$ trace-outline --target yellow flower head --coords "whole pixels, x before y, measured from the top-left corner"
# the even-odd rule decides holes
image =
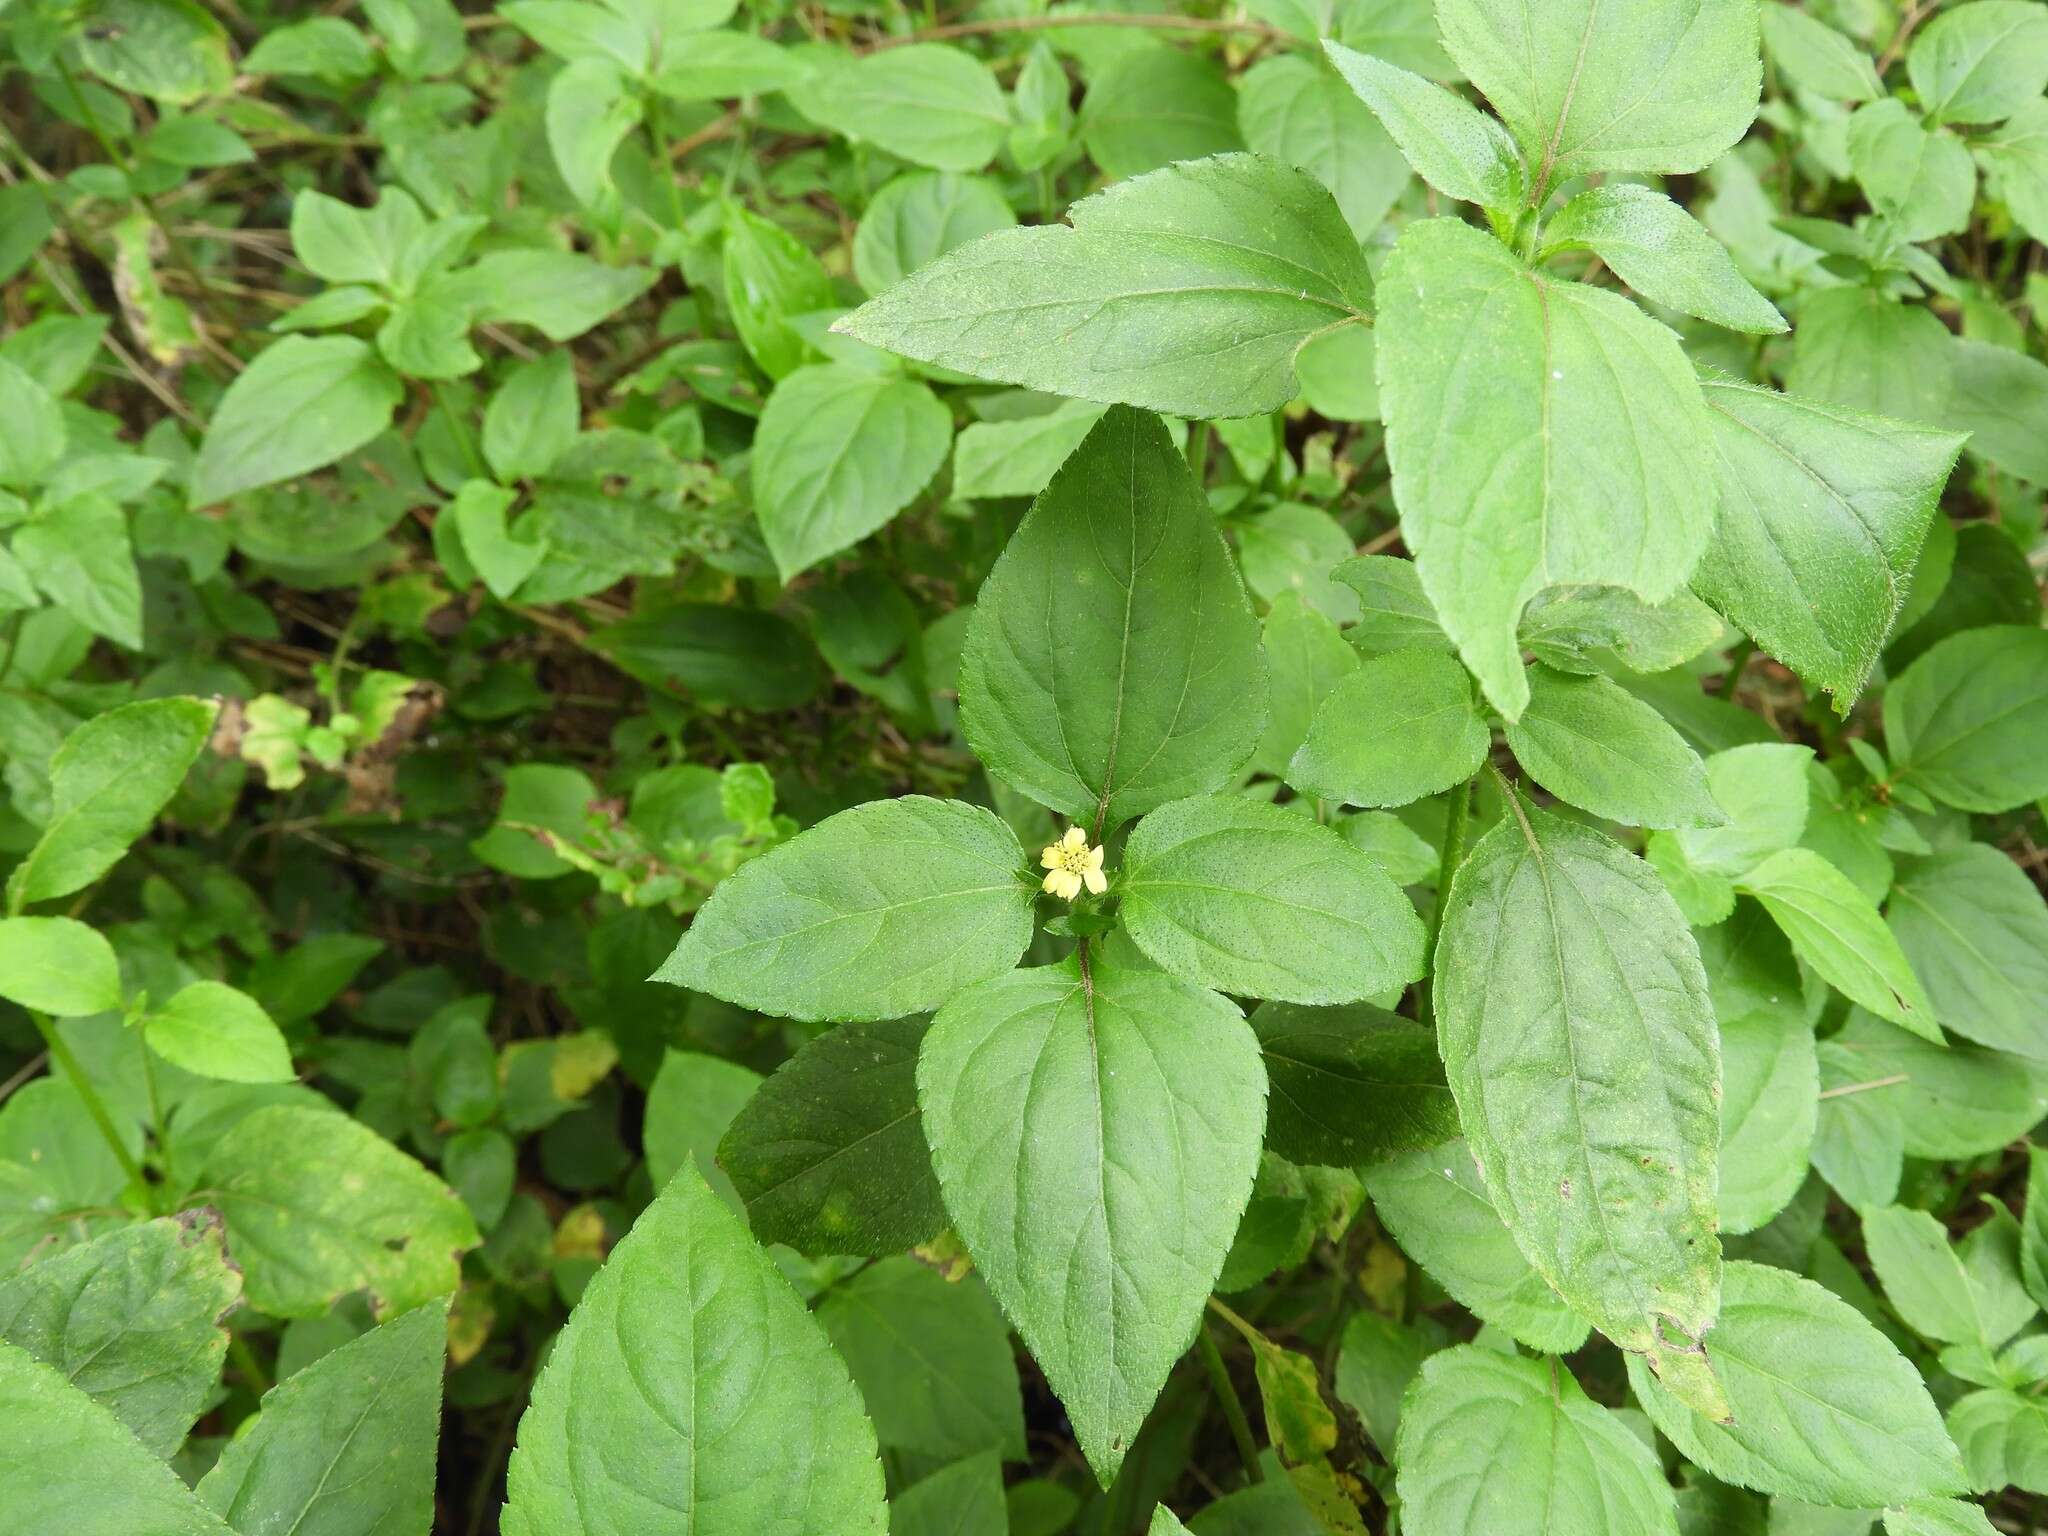
[[[1102,870],[1103,848],[1089,846],[1087,835],[1081,827],[1069,827],[1060,841],[1048,846],[1042,851],[1041,863],[1049,872],[1042,881],[1044,891],[1071,902],[1078,897],[1084,885],[1090,893],[1101,894],[1106,890],[1107,882]]]

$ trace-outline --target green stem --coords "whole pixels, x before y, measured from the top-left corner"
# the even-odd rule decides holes
[[[228,1353],[246,1382],[259,1399],[269,1391],[272,1383],[258,1360],[245,1334],[235,1331],[230,1334]]]
[[[1245,1411],[1208,1327],[1205,1323],[1198,1329],[1196,1348],[1250,1481],[1255,1484],[1263,1481],[1264,1474]]]
[[[1743,676],[1757,649],[1756,641],[1745,636],[1731,649],[1721,689],[1721,697],[1732,701]]]
[[[1434,955],[1446,915],[1452,879],[1462,859],[1464,841],[1477,774],[1451,790],[1440,854],[1438,885],[1426,933],[1425,954],[1431,973],[1418,984],[1418,1018],[1425,1023],[1433,1023],[1433,995]]]
[[[1204,420],[1195,423],[1189,447],[1188,459],[1198,485],[1205,485],[1212,431],[1210,422]]]
[[[91,1083],[82,1065],[50,1020],[40,1012],[30,1011],[29,1016],[43,1039],[53,1061],[75,1091],[126,1175],[139,1188],[146,1192],[149,1188],[140,1165],[119,1134],[103,1100]]]

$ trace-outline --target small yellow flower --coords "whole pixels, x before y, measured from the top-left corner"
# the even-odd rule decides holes
[[[1090,893],[1102,894],[1108,884],[1102,871],[1103,851],[1102,847],[1090,847],[1086,833],[1077,826],[1069,828],[1060,841],[1046,847],[1041,853],[1041,863],[1049,872],[1043,880],[1043,890],[1071,902],[1078,897],[1084,885]]]

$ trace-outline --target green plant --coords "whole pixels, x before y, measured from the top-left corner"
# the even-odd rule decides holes
[[[2036,1530],[2048,1492],[2048,1081],[2043,488],[2048,485],[2048,5],[2038,0],[1262,0],[1161,11],[720,0],[366,0],[358,11],[162,0],[19,0],[0,11],[0,862],[0,1523],[13,1533],[871,1533],[1935,1536]]]

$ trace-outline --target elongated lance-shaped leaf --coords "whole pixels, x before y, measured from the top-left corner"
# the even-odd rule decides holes
[[[1720,1257],[1716,1210],[1720,1061],[1706,978],[1691,931],[1650,867],[1598,832],[1519,805],[1475,846],[1455,877],[1436,958],[1440,1044],[1467,1137],[1497,1211],[1533,1265],[1566,1301],[1623,1348],[1637,1353],[1715,1418],[1725,1417],[1701,1350],[1719,1309]]]

